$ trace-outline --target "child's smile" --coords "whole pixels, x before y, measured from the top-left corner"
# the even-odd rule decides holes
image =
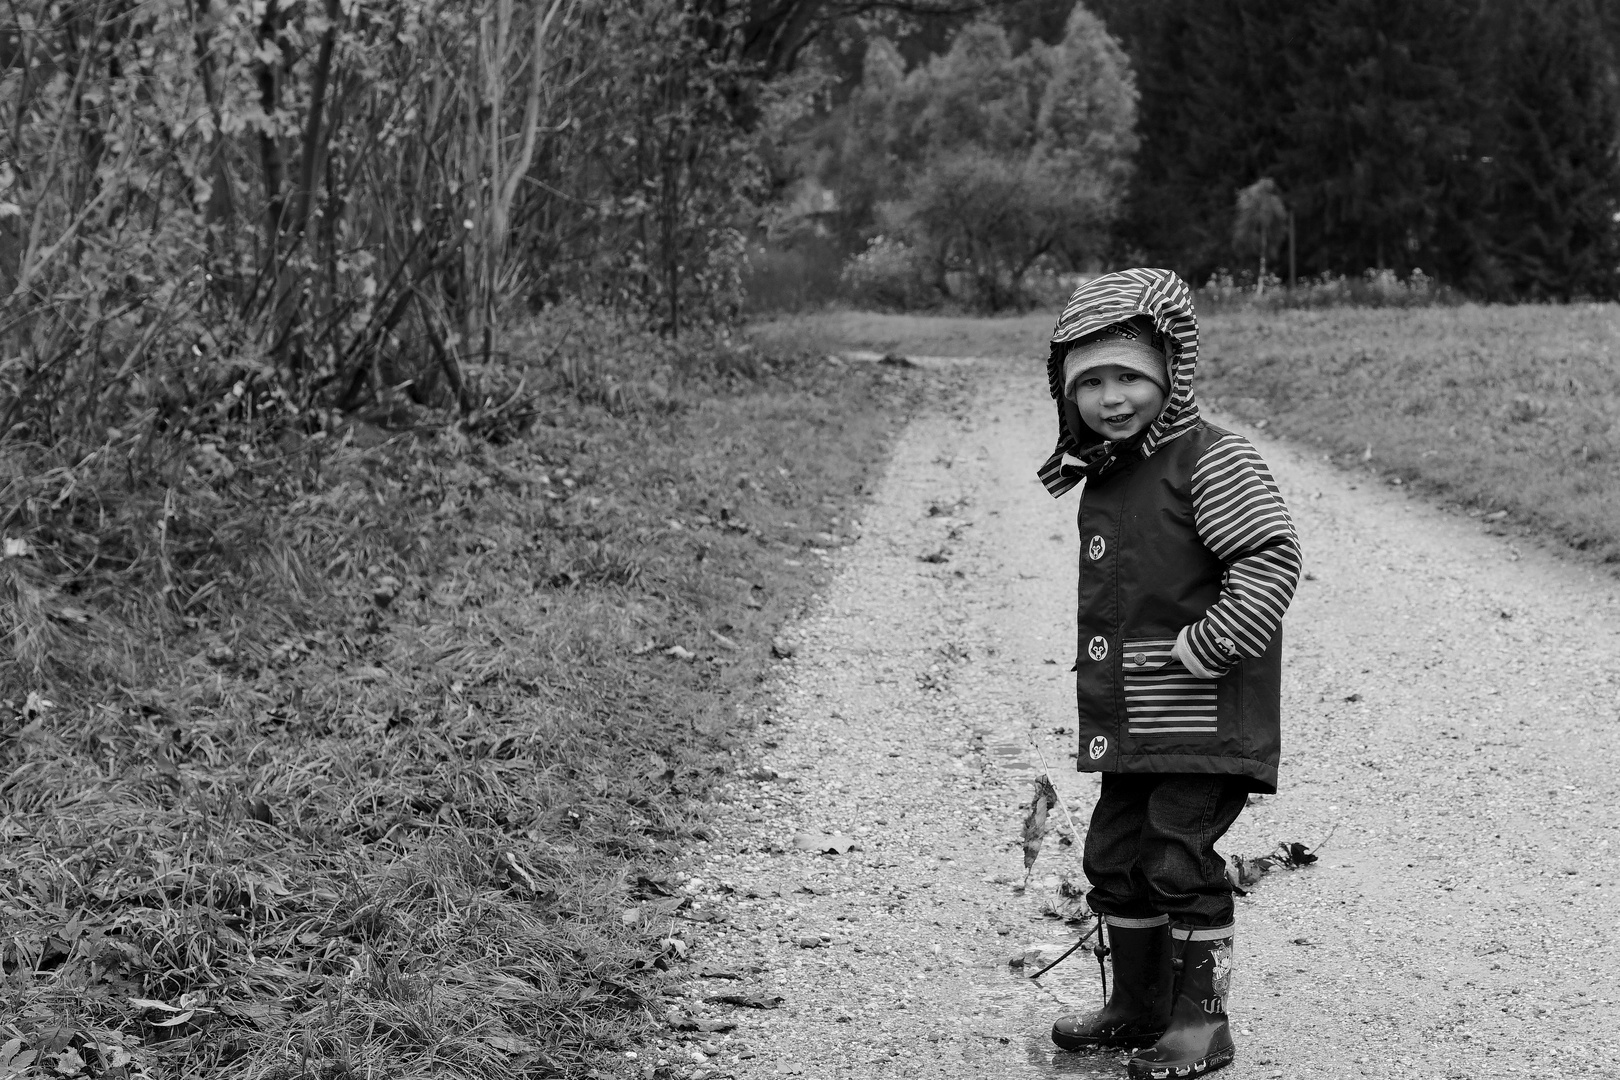
[[[1154,381],[1134,370],[1117,365],[1106,365],[1088,370],[1075,381],[1072,388],[1073,398],[1083,420],[1091,429],[1108,441],[1122,441],[1133,437],[1145,430],[1164,408],[1165,394]]]

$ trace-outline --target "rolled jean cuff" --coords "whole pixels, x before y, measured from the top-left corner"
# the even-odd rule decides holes
[[[1150,918],[1130,918],[1104,914],[1103,919],[1109,927],[1128,929],[1144,929],[1166,925],[1170,922],[1168,915],[1161,914]]]

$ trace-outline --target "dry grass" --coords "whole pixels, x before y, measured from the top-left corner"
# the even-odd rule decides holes
[[[44,454],[16,448],[0,469],[0,532],[15,541],[0,565],[0,799],[0,1077],[31,1063],[57,1076],[290,1078],[585,1076],[612,1070],[610,1054],[656,1027],[672,918],[624,921],[642,879],[656,878],[706,836],[711,785],[734,769],[768,672],[772,634],[800,609],[822,574],[804,548],[843,531],[918,376],[795,363],[765,375],[661,389],[659,409],[617,413],[554,399],[544,422],[503,444],[359,429],[346,440],[296,440],[227,469],[194,445],[127,467],[144,449],[117,441],[71,467],[39,468]]]

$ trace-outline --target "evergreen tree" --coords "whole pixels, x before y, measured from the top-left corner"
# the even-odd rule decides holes
[[[1292,146],[1278,178],[1292,197],[1306,267],[1355,274],[1368,267],[1389,268],[1403,274],[1418,266],[1437,271],[1439,221],[1458,217],[1443,204],[1466,191],[1455,174],[1477,156],[1470,118],[1477,110],[1458,62],[1466,58],[1470,27],[1468,0],[1338,0],[1311,4],[1308,40],[1295,58],[1293,88],[1296,104],[1285,120]]]
[[[1612,56],[1591,0],[1542,0],[1507,4],[1495,14],[1496,67],[1498,78],[1493,237],[1494,253],[1513,296],[1532,299],[1612,298],[1616,289],[1616,265],[1620,258],[1614,213],[1620,208],[1620,164],[1617,159],[1616,113],[1620,113]]]
[[[1142,0],[1141,4],[1115,1],[1103,6],[1110,30],[1124,39],[1137,75],[1141,141],[1135,178],[1121,232],[1127,260],[1171,267],[1192,280],[1200,280],[1232,258],[1230,239],[1237,192],[1264,175],[1275,175],[1289,136],[1284,121],[1293,102],[1290,59],[1305,29],[1300,0]]]

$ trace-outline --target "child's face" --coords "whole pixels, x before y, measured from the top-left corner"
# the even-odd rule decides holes
[[[1121,441],[1137,435],[1148,427],[1164,407],[1166,395],[1154,381],[1136,371],[1117,365],[1107,365],[1085,371],[1075,382],[1072,391],[1075,403],[1084,422],[1107,441]]]

